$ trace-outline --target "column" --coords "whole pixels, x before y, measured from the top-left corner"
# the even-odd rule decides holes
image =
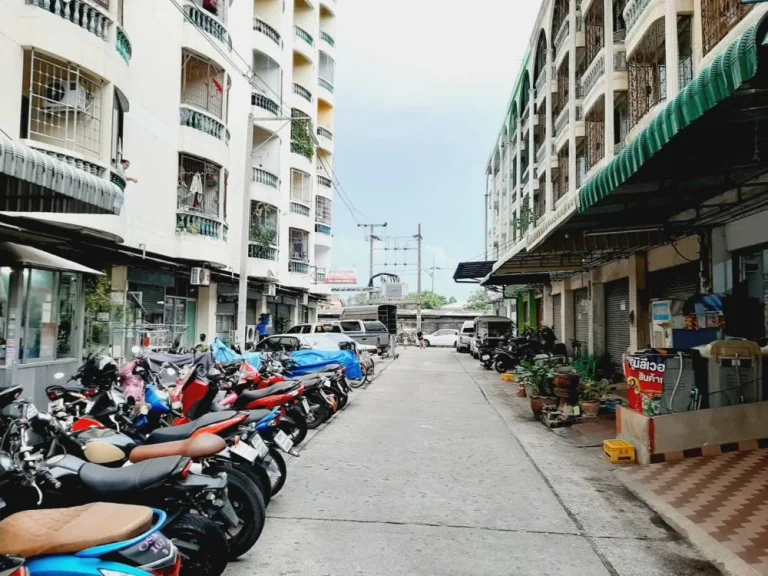
[[[572,353],[571,344],[571,340],[575,338],[574,331],[574,316],[573,291],[568,289],[564,286],[561,292],[561,314],[557,321],[561,327],[561,332],[562,340],[566,345],[570,353]]]
[[[666,73],[667,101],[671,101],[677,94],[679,90],[679,62],[678,45],[677,22],[677,0],[666,0],[665,5],[665,39]]]
[[[128,300],[127,296],[128,288],[128,266],[112,266],[109,272],[110,286],[110,296],[111,302],[122,310],[122,322],[132,322],[133,318],[128,318]],[[138,342],[133,340],[126,341],[129,332],[123,331],[122,341],[115,340],[113,343],[112,353],[117,357],[128,356],[131,347]],[[110,321],[118,320],[114,314],[110,314]]]
[[[589,353],[593,355],[601,355],[605,353],[605,298],[604,283],[600,282],[592,282],[590,290],[591,294],[589,316],[589,338],[588,345]]]
[[[217,285],[214,281],[207,287],[203,286],[198,289],[198,300],[196,326],[197,331],[196,338],[201,334],[206,334],[207,341],[211,342],[216,334]]]
[[[569,133],[567,146],[569,150],[568,163],[567,168],[560,166],[559,169],[567,169],[569,176],[569,192],[577,190],[577,162],[576,131],[575,127],[576,117],[577,87],[579,80],[576,76],[576,37],[577,33],[576,12],[576,0],[570,0],[569,5],[570,36],[569,41],[569,52],[568,56],[569,62],[569,124],[568,129]]]
[[[554,138],[553,139],[554,123],[552,109],[552,83],[556,81],[553,75],[553,64],[554,48],[552,38],[550,38],[549,46],[547,51],[546,66],[545,74],[547,79],[545,89],[547,91],[545,103],[546,109],[546,137],[543,143],[545,148],[543,157],[546,163],[545,190],[540,192],[545,194],[545,218],[554,208],[553,188],[551,175],[552,169],[552,153]]]
[[[646,252],[630,256],[629,263],[629,298],[630,320],[630,350],[633,351],[646,348],[650,345],[649,306],[649,299],[647,287],[647,261]]]
[[[700,70],[699,64],[703,57],[703,44],[702,21],[701,12],[702,14],[701,0],[694,0],[693,4],[692,33],[692,52],[693,70]]]
[[[0,381],[5,386],[13,386],[17,384],[18,365],[21,354],[20,348],[23,338],[23,323],[22,325],[24,294],[24,283],[22,268],[13,268],[10,273],[9,282],[8,323],[6,335],[6,376],[4,381]]]
[[[543,295],[541,300],[543,308],[542,320],[543,326],[552,326],[554,318],[553,314],[554,312],[553,300],[550,286],[545,286],[543,290]]]
[[[613,0],[604,0],[604,16],[605,76],[604,80],[605,126],[605,158],[606,164],[614,157],[614,91],[613,87],[614,67],[614,41],[613,36],[614,32],[613,21]]]

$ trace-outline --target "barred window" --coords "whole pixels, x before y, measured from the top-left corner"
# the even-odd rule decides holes
[[[704,55],[710,52],[746,14],[753,7],[741,4],[740,0],[701,0],[702,20],[702,31]]]
[[[316,222],[322,223],[330,226],[332,219],[332,200],[322,196],[316,196]]]
[[[326,52],[321,51],[319,53],[320,59],[319,77],[327,81],[332,85],[334,85],[335,68],[335,61]]]
[[[250,227],[249,234],[249,241],[259,243],[268,246],[277,246],[279,240],[278,211],[277,207],[267,203],[258,201],[251,201]]]
[[[219,208],[221,195],[224,190],[222,183],[222,168],[218,165],[197,157],[185,154],[179,154],[179,172],[177,196],[177,205],[179,209],[195,212],[219,218]]]
[[[182,54],[181,89],[181,103],[191,104],[208,112],[226,122],[226,102],[225,93],[227,92],[228,84],[225,71],[211,62],[184,50]]]
[[[30,81],[23,95],[22,105],[25,111],[26,126],[22,126],[22,135],[34,140],[97,158],[101,155],[101,107],[103,84],[101,80],[87,74],[78,67],[31,50],[25,53],[25,70]]]
[[[297,260],[305,262],[309,261],[308,249],[309,245],[309,232],[293,228],[289,229],[290,252],[292,260]]]
[[[292,169],[291,172],[291,199],[299,201],[308,204],[311,202],[312,196],[312,183],[310,175],[300,170]]]

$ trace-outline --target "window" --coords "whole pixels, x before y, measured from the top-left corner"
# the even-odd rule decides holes
[[[226,102],[225,93],[228,87],[228,83],[225,71],[213,63],[183,50],[182,57],[181,88],[181,103],[190,104],[202,109],[222,120],[226,123]]]
[[[290,228],[289,233],[291,255],[291,259],[305,262],[309,262],[308,249],[309,239],[308,232],[302,230]]]
[[[335,67],[335,61],[329,55],[322,51],[319,52],[320,58],[319,78],[326,81],[333,86],[334,85]]]
[[[124,112],[120,97],[118,97],[118,91],[116,88],[113,101],[112,126],[111,159],[112,166],[122,171],[123,147]]]
[[[199,212],[218,218],[219,214],[219,202],[222,189],[221,183],[222,171],[220,166],[199,158],[185,154],[179,154],[179,177],[177,195],[177,207],[188,211]]]
[[[367,332],[380,333],[384,333],[389,332],[382,322],[374,321],[376,322],[364,322],[365,331]]]
[[[345,332],[360,332],[360,325],[358,321],[342,321],[340,323],[341,329]]]
[[[702,0],[701,4],[702,16],[702,24],[703,46],[705,56],[726,35],[746,14],[753,6],[743,5],[740,0]]]
[[[462,334],[469,335],[470,335],[474,334],[475,330],[474,327],[466,327],[462,329]]]
[[[299,325],[292,327],[285,332],[288,334],[301,333],[303,328],[303,326],[302,325]]]
[[[249,240],[264,246],[277,246],[279,238],[278,229],[278,208],[263,202],[255,201],[251,201],[251,216],[250,223]]]
[[[25,69],[28,73],[29,83],[22,97],[23,123],[22,136],[44,143],[96,158],[101,156],[101,99],[103,86],[101,81],[83,72],[80,68],[40,54],[32,50],[25,53]]]
[[[195,346],[196,336],[195,326],[196,322],[196,301],[185,298],[173,297],[166,296],[164,303],[164,318],[163,322],[170,327],[172,344],[187,347]],[[226,317],[222,315],[222,318],[233,318],[230,316]]]
[[[23,354],[21,358],[25,361],[38,359],[42,360],[55,358],[57,331],[57,326],[54,299],[54,294],[57,274],[51,271],[28,269],[25,272],[25,298],[22,319],[24,330]]]
[[[312,197],[312,183],[310,175],[300,170],[292,169],[291,172],[291,199],[305,203],[310,205]]]
[[[340,333],[342,332],[341,328],[337,325],[331,324],[323,324],[321,325],[317,325],[315,329],[315,333]]]
[[[331,225],[332,205],[332,201],[326,197],[320,196],[316,196],[315,200],[316,202],[316,222],[328,225]]]

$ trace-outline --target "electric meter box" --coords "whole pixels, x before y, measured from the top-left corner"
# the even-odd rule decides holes
[[[709,408],[725,407],[745,403],[759,402],[763,400],[762,371],[762,359],[761,350],[757,343],[743,340],[714,341],[709,348],[708,378]]]

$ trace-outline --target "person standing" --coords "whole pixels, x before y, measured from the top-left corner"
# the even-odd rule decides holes
[[[259,337],[259,341],[264,340],[268,335],[268,320],[266,315],[262,315],[260,323],[257,326]]]
[[[423,332],[419,329],[417,332],[417,337],[419,344],[420,349],[424,349],[424,345]]]

